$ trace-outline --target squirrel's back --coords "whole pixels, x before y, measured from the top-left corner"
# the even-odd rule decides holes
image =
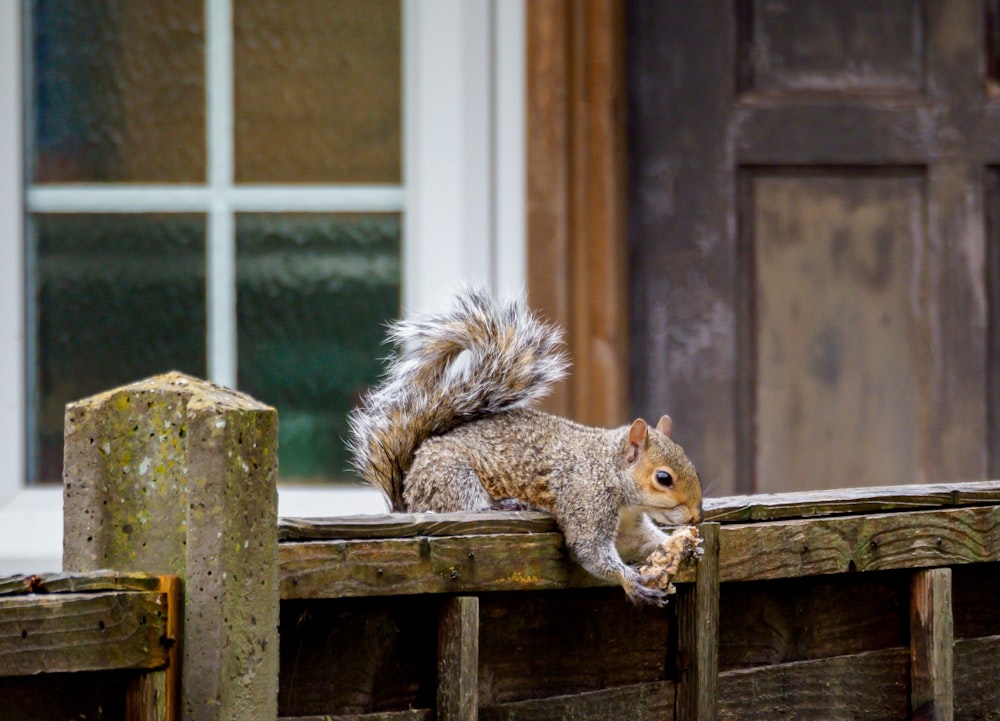
[[[385,492],[394,511],[404,510],[402,484],[419,445],[429,437],[447,432],[465,423],[523,406],[547,393],[552,384],[563,377],[568,366],[559,329],[540,320],[519,300],[499,301],[481,291],[468,289],[459,294],[454,308],[448,313],[399,321],[390,327],[389,338],[397,347],[382,383],[362,399],[361,406],[349,416],[353,466],[365,480]]]

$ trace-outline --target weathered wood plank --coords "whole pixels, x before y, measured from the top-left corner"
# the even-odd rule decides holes
[[[512,702],[482,707],[479,711],[479,721],[604,721],[608,719],[628,719],[632,721],[670,721],[674,718],[673,709],[675,694],[674,683],[667,681],[658,681],[575,694]]]
[[[963,721],[1000,721],[1000,685],[997,681],[997,670],[1000,666],[1000,635],[988,637],[956,641],[954,647],[954,718]]]
[[[603,688],[631,686],[666,679],[672,629],[672,609],[627,604],[621,589],[596,588],[583,590],[530,593],[507,593],[485,594],[480,600],[481,633],[480,640],[480,704],[484,707],[531,699],[595,691]]]
[[[738,496],[722,498],[706,498],[704,502],[706,520],[728,523],[816,517],[901,510],[919,510],[937,508],[995,504],[1000,503],[1000,480],[946,484],[893,486]]]
[[[396,538],[411,538],[423,536],[438,537],[475,534],[518,534],[548,532],[558,529],[554,518],[548,514],[537,512],[492,512],[386,514],[378,515],[362,515],[326,518],[279,518],[279,538],[282,542],[304,540]]]
[[[911,710],[914,717],[936,721],[952,721],[954,708],[953,683],[953,637],[951,570],[947,568],[917,570],[911,580],[910,688]]]
[[[121,669],[156,669],[166,666],[168,654],[161,640],[166,634],[166,596],[161,593],[139,592],[102,592],[104,593],[15,596],[0,599],[0,676],[77,671]]]
[[[0,596],[35,593],[78,593],[108,591],[157,591],[161,584],[161,576],[139,573],[121,573],[108,570],[82,574],[51,573],[34,575],[18,575],[0,578]]]
[[[781,521],[758,524],[723,526],[720,541],[721,582],[779,578],[849,572],[931,567],[1000,560],[1000,505],[943,510]]]
[[[719,647],[719,525],[715,523],[704,523],[699,530],[703,539],[704,554],[697,567],[695,582],[679,589],[677,610],[678,628],[678,646],[676,656],[678,668],[678,679],[675,716],[680,721],[711,721],[715,719]]]
[[[442,596],[362,598],[281,602],[280,632],[279,715],[283,717],[301,717],[327,714],[360,715],[412,708],[431,709],[435,706],[437,624]]]
[[[950,484],[916,485],[830,490],[796,493],[764,494],[705,499],[705,520],[724,524],[882,512],[1000,504],[1000,480]],[[279,522],[279,538],[285,542],[335,539],[385,539],[495,534],[525,534],[557,531],[558,527],[550,515],[537,512],[492,512],[428,513],[365,515],[327,518],[282,518]]]
[[[983,602],[988,599],[1000,599],[1000,568],[993,564],[968,564],[952,568],[952,591],[954,634],[956,639],[973,638],[1000,635],[1000,602]]]
[[[279,717],[278,721],[433,721],[434,717],[431,709],[410,709],[402,711],[395,711],[366,714],[342,715],[330,715],[294,716],[296,717],[286,716]]]
[[[457,536],[380,541],[358,540],[280,544],[279,551],[280,588],[282,599],[438,593],[462,593],[472,591],[533,590],[605,585],[568,559],[561,534],[552,532],[540,534],[503,534],[483,536]]]
[[[279,553],[282,598],[311,598],[511,590],[538,590],[609,585],[591,576],[568,558],[559,532],[531,534],[509,534],[432,537],[392,540],[346,540],[280,544]],[[975,506],[953,509],[723,525],[720,530],[720,582],[745,581],[862,571],[930,567],[1000,560],[1000,506]],[[680,571],[676,580],[682,583],[694,580],[693,568]]]
[[[909,624],[910,572],[900,572],[843,574],[748,582],[723,586],[720,601],[719,668],[724,671],[825,658],[907,646],[909,642]]]
[[[773,721],[781,719],[822,719],[826,721],[854,721],[858,719],[869,721],[895,721],[906,717],[908,708],[908,683],[909,657],[907,649],[900,648],[855,655],[761,667],[755,669],[724,672],[719,677],[718,720],[723,721]]]
[[[0,677],[0,717],[5,721],[72,721],[125,719],[124,699],[126,687],[136,672],[118,671],[96,672],[62,673],[27,676]]]
[[[437,720],[442,721],[476,721],[478,702],[479,628],[479,598],[472,596],[458,596],[445,601],[440,613],[438,628],[438,650],[437,667],[438,671]]]

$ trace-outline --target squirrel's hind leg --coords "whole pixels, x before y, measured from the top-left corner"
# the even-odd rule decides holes
[[[413,463],[403,482],[403,495],[407,509],[412,512],[423,511],[448,512],[489,510],[496,503],[480,481],[475,471],[461,455],[443,452],[443,447],[439,447],[423,454],[419,449]],[[425,446],[438,439],[433,439],[424,444]]]

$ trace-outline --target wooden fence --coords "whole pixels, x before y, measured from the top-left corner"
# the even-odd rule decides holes
[[[666,609],[630,606],[620,589],[597,582],[571,561],[551,517],[532,513],[453,514],[281,520],[274,518],[274,412],[218,388],[174,375],[110,393],[69,408],[66,491],[68,577],[0,581],[0,699],[0,718],[27,719],[354,719],[360,721],[594,719],[1000,719],[1000,481],[711,499],[701,528],[707,551],[699,565],[680,574],[677,595]],[[169,580],[148,579],[139,570],[181,579],[172,593]]]

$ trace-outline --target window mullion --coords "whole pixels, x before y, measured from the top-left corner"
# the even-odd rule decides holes
[[[208,183],[211,198],[207,228],[207,293],[208,375],[214,382],[233,387],[237,384],[237,349],[235,238],[235,220],[230,195],[234,180],[233,161],[233,16],[231,0],[207,0],[206,5],[206,122],[208,157],[207,161]]]

